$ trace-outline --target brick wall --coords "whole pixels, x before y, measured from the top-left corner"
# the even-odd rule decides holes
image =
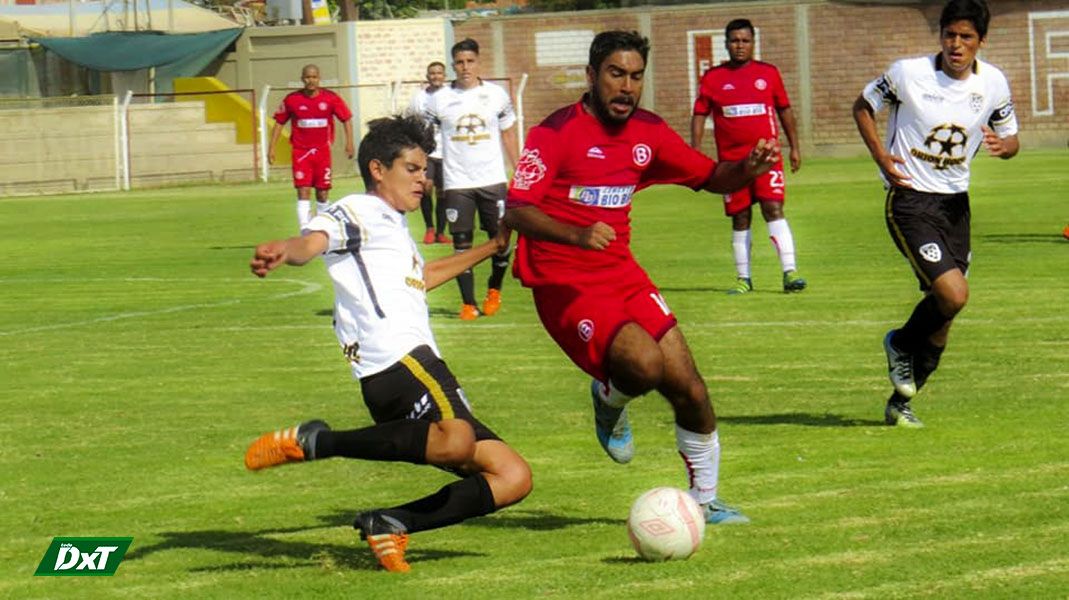
[[[454,25],[454,38],[474,37],[483,45],[484,72],[519,79],[521,72],[530,74],[524,101],[527,126],[533,125],[561,105],[575,100],[585,87],[582,62],[566,65],[547,57],[546,32],[600,31],[615,28],[635,29],[650,37],[652,48],[644,105],[658,113],[687,138],[693,95],[691,81],[699,69],[691,68],[693,32],[708,30],[719,33],[731,18],[747,17],[757,25],[761,58],[780,68],[797,115],[805,147],[825,153],[863,152],[849,109],[863,86],[896,59],[938,52],[939,4],[884,6],[843,4],[829,1],[787,1],[650,8],[471,19]],[[999,0],[993,3],[993,16],[982,58],[1003,70],[1010,82],[1025,145],[1065,145],[1069,137],[1069,40],[1069,0]],[[506,40],[505,48],[491,48],[494,38]]]

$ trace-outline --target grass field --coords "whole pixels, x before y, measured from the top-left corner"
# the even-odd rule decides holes
[[[755,294],[732,298],[723,293],[733,279],[728,223],[716,198],[667,187],[644,192],[635,203],[636,252],[677,314],[719,410],[723,449],[721,496],[750,514],[752,525],[708,529],[703,550],[687,562],[648,565],[634,558],[623,525],[631,500],[655,485],[685,485],[667,406],[653,395],[631,405],[638,455],[628,467],[610,463],[595,442],[585,380],[542,331],[527,292],[509,280],[500,315],[465,324],[454,318],[459,296],[451,284],[431,294],[432,323],[441,348],[480,416],[527,457],[534,470],[535,492],[522,504],[493,516],[412,537],[407,577],[382,573],[349,524],[357,511],[422,496],[451,480],[429,467],[336,460],[249,474],[241,465],[245,447],[260,433],[316,416],[344,429],[370,422],[330,330],[332,294],[321,264],[284,269],[262,282],[248,273],[252,244],[294,231],[293,191],[284,185],[199,187],[129,193],[0,200],[0,408],[0,519],[6,537],[0,551],[0,598],[208,597],[511,598],[721,597],[725,598],[1066,597],[1069,589],[1069,245],[1060,232],[1069,219],[1069,161],[1065,152],[1027,153],[1008,163],[980,157],[974,162],[972,298],[954,330],[942,367],[913,404],[928,428],[912,431],[882,426],[882,405],[890,391],[880,338],[905,318],[918,296],[912,275],[884,231],[881,190],[868,160],[812,160],[790,181],[788,210],[809,290],[793,297],[779,293],[778,263],[761,224],[755,229]],[[114,578],[32,577],[53,536],[133,536],[133,545]],[[480,295],[488,266],[478,272]],[[449,251],[434,245],[428,258]]]

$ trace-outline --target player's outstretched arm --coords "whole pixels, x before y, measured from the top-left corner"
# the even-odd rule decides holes
[[[490,240],[461,253],[451,255],[428,262],[424,267],[423,272],[425,288],[429,291],[455,278],[461,273],[491,256],[501,253],[508,249],[512,232],[506,225],[499,225],[498,235]]]
[[[611,226],[599,221],[587,227],[579,227],[563,223],[547,215],[536,206],[521,206],[523,207],[508,208],[503,221],[508,227],[529,238],[578,246],[585,249],[604,250],[616,237],[615,231]]]
[[[716,193],[729,193],[744,187],[757,176],[770,170],[780,159],[780,147],[776,141],[767,141],[761,138],[745,159],[718,163],[704,186],[705,190]]]
[[[990,155],[998,158],[1007,159],[1014,157],[1019,152],[1019,141],[1017,135],[1015,134],[1001,138],[993,130],[986,126],[981,126],[983,134],[983,139],[982,143]]]
[[[873,109],[861,94],[853,104],[853,115],[860,134],[873,159],[892,185],[898,187],[909,187],[909,176],[899,171],[896,166],[905,162],[902,158],[894,155],[885,150],[878,134]]]
[[[318,231],[314,231],[304,235],[283,240],[275,240],[258,245],[255,249],[253,258],[250,262],[250,268],[253,274],[263,279],[269,272],[284,264],[299,266],[305,264],[313,258],[323,253],[328,247],[328,241],[325,233]]]

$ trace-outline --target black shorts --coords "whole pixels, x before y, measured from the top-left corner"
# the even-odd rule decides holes
[[[498,222],[503,218],[507,188],[506,184],[503,183],[479,188],[445,190],[444,196],[446,203],[446,216],[450,226],[450,233],[463,232],[470,232],[474,230],[474,217],[477,210],[479,216],[480,228],[491,237],[496,236],[498,229]]]
[[[885,210],[886,223],[890,234],[899,250],[910,262],[922,290],[929,290],[933,281],[945,272],[956,268],[966,275],[971,261],[969,197],[966,192],[954,194],[937,194],[892,187],[887,196]]]
[[[443,176],[442,159],[438,158],[428,157],[427,161],[426,176],[427,179],[432,181],[434,187],[437,191],[438,196],[440,200],[442,194],[443,184]]]
[[[430,347],[423,345],[414,349],[399,361],[384,371],[359,379],[364,401],[374,421],[378,423],[403,419],[420,419],[435,422],[456,417],[468,422],[474,428],[476,440],[501,440],[494,432],[474,417],[461,388],[443,360],[434,354]]]

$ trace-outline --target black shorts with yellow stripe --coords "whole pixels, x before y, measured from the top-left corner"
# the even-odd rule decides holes
[[[947,194],[927,193],[893,186],[888,192],[885,207],[885,217],[888,230],[899,251],[907,258],[920,284],[921,290],[928,291],[934,280],[947,271],[958,268],[963,274],[967,274],[971,259],[969,198],[967,193]]]
[[[379,423],[403,419],[421,419],[433,422],[454,418],[462,419],[468,422],[474,429],[476,440],[501,440],[494,432],[474,417],[461,388],[443,360],[434,353],[429,346],[421,344],[384,371],[362,378],[360,382],[364,401],[374,421]]]

